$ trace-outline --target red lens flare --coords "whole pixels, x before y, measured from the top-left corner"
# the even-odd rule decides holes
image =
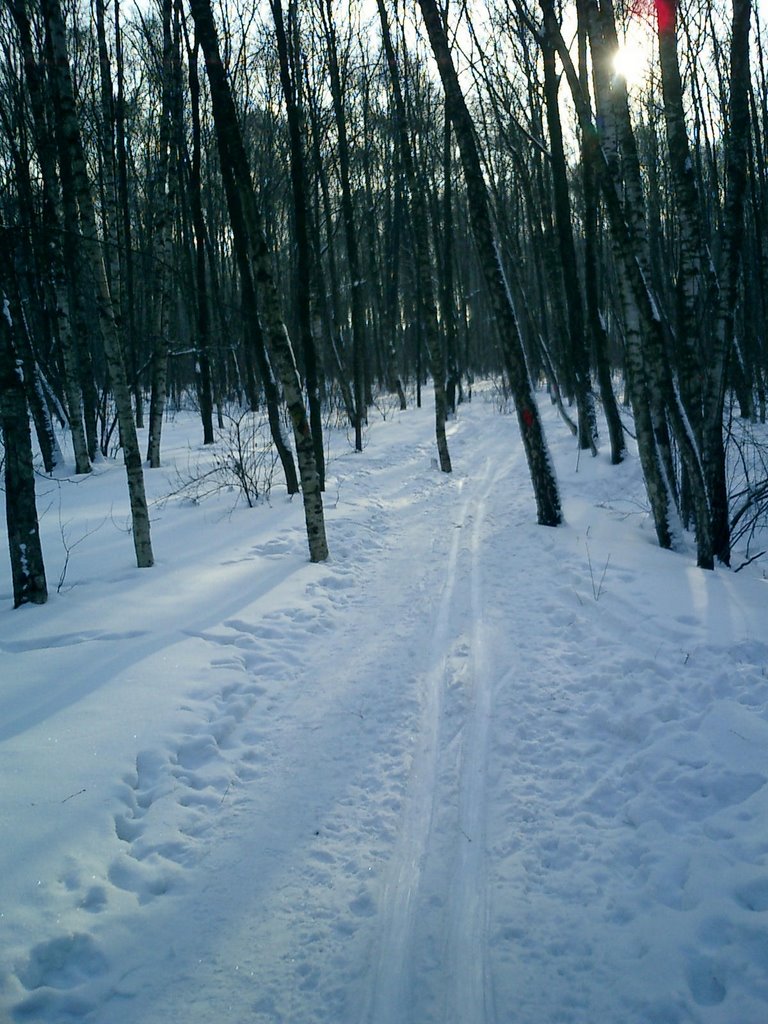
[[[632,0],[630,7],[630,14],[639,20],[651,23],[655,21],[658,25],[659,31],[663,33],[673,31],[676,23],[676,10],[677,0]]]

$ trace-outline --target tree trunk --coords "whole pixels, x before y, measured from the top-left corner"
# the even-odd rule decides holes
[[[455,134],[463,166],[472,231],[498,330],[536,499],[538,520],[541,525],[557,526],[563,521],[559,493],[547,446],[526,361],[517,317],[502,266],[498,245],[492,229],[488,192],[483,176],[471,117],[466,105],[451,56],[444,27],[435,0],[418,0],[445,92],[447,109]]]
[[[323,445],[322,420],[316,346],[312,330],[311,296],[312,292],[311,251],[308,230],[306,171],[302,135],[303,112],[300,105],[299,86],[295,55],[290,47],[284,24],[281,0],[271,0],[271,5],[278,49],[281,81],[288,122],[291,178],[295,234],[298,315],[310,416],[310,423],[315,449],[315,458],[322,491],[325,486],[325,461]]]
[[[609,434],[612,465],[620,464],[626,456],[626,447],[623,427],[616,397],[614,392],[608,348],[609,340],[600,308],[598,285],[598,194],[594,159],[590,143],[582,139],[582,175],[584,198],[584,256],[585,296],[588,325],[592,340],[599,389]]]
[[[107,366],[116,406],[127,477],[133,528],[133,539],[138,568],[148,567],[153,564],[149,519],[140,454],[131,404],[131,398],[125,373],[119,337],[103,259],[96,230],[96,217],[90,188],[75,105],[66,44],[66,37],[59,0],[41,0],[47,30],[47,39],[55,85],[56,128],[63,187],[65,179],[64,168],[67,167],[67,186],[74,190],[80,214],[82,247],[97,290],[96,301]]]
[[[730,533],[723,433],[723,418],[728,358],[735,351],[734,314],[737,303],[744,229],[744,211],[749,124],[748,88],[750,72],[749,49],[751,0],[733,0],[733,12],[730,59],[730,96],[728,126],[726,141],[725,207],[723,213],[723,238],[719,279],[721,285],[714,350],[707,361],[707,377],[705,387],[705,425],[704,454],[712,512],[716,554],[724,564],[730,564]]]
[[[365,390],[365,311],[363,301],[363,287],[364,283],[360,258],[352,194],[349,147],[341,76],[338,61],[337,41],[330,0],[321,0],[321,12],[328,56],[329,83],[336,122],[338,145],[338,159],[341,193],[341,206],[350,283],[352,342],[352,369],[355,412],[354,428],[355,434],[355,451],[362,451],[362,428],[366,419]]]
[[[619,82],[614,90],[608,75],[609,56],[617,48],[612,8],[608,0],[600,12],[593,0],[579,5],[579,16],[585,20],[592,52],[598,115],[603,127],[604,146],[600,144],[590,110],[555,18],[552,3],[542,3],[548,32],[563,63],[579,117],[584,144],[591,147],[594,164],[599,173],[610,226],[624,316],[628,384],[634,413],[639,453],[659,543],[663,547],[671,547],[676,509],[675,486],[668,432],[671,424],[691,486],[696,519],[697,561],[701,568],[713,568],[712,525],[701,456],[687,423],[668,363],[667,343],[658,303],[649,285],[648,244],[637,151],[629,116],[625,86]],[[617,161],[621,155],[621,174]]]
[[[202,202],[200,97],[197,45],[197,40],[193,48],[188,48],[190,99],[192,122],[192,155],[190,163],[189,191],[194,239],[194,271],[197,308],[196,373],[198,394],[203,431],[203,444],[214,443],[213,418],[213,402],[210,354],[210,322],[206,268],[206,233]]]
[[[551,42],[545,37],[542,41],[546,109],[550,143],[550,161],[558,253],[567,313],[568,339],[566,360],[571,370],[578,415],[578,441],[581,449],[591,449],[593,455],[597,454],[596,442],[597,432],[594,402],[591,385],[583,308],[571,218],[571,209],[559,106],[559,83],[555,67],[555,53]]]
[[[409,196],[419,300],[419,317],[423,327],[433,380],[435,401],[435,427],[440,469],[448,474],[452,469],[446,434],[447,402],[445,383],[445,351],[438,324],[438,314],[433,285],[429,245],[429,221],[424,196],[425,192],[420,186],[413,160],[411,142],[408,135],[405,104],[400,83],[400,77],[390,33],[387,15],[383,0],[377,0],[383,40],[394,98],[397,135]]]
[[[444,121],[442,170],[443,174],[442,218],[443,230],[442,261],[442,276],[440,293],[441,307],[441,318],[445,326],[447,370],[446,395],[449,414],[455,414],[458,403],[462,401],[460,369],[454,288],[454,245],[453,212],[452,132],[450,118],[446,112]]]
[[[321,490],[314,454],[314,446],[291,342],[281,313],[264,232],[259,216],[240,126],[219,50],[218,38],[209,0],[190,0],[191,9],[204,55],[211,92],[214,120],[221,165],[228,183],[227,196],[233,238],[246,257],[256,283],[269,351],[280,376],[295,436],[310,558],[313,562],[324,561],[328,555]]]
[[[125,120],[125,82],[123,50],[119,0],[113,0],[114,10],[116,79],[117,83],[115,101],[115,127],[117,178],[117,202],[119,214],[118,234],[120,238],[121,281],[122,319],[125,335],[129,342],[128,359],[131,385],[133,389],[136,421],[137,428],[144,429],[144,396],[139,366],[144,356],[139,350],[137,328],[133,241],[128,183],[128,167],[127,134]]]
[[[162,32],[161,99],[159,134],[159,154],[155,178],[155,201],[152,213],[152,248],[153,258],[151,328],[151,384],[147,457],[150,469],[159,468],[161,463],[161,441],[163,420],[167,398],[168,374],[168,345],[170,294],[170,263],[171,249],[170,238],[175,192],[175,179],[169,172],[171,152],[171,120],[175,107],[173,96],[178,84],[174,66],[174,43],[171,26],[172,0],[162,0],[161,9]]]
[[[618,44],[611,0],[603,0],[599,13],[595,2],[589,2],[588,25],[599,105],[598,111],[603,120],[613,120],[621,155],[622,175],[614,181],[614,189],[624,188],[623,226],[618,217],[612,218],[612,235],[622,250],[622,275],[625,279],[625,300],[634,303],[640,316],[640,333],[630,335],[630,349],[637,343],[639,351],[631,356],[644,379],[659,462],[670,502],[677,502],[677,489],[670,440],[670,429],[675,440],[691,491],[697,543],[697,562],[700,567],[712,569],[714,562],[712,520],[701,451],[689,427],[678,390],[674,384],[669,358],[669,345],[657,298],[651,287],[650,242],[636,141],[630,118],[625,82],[619,77],[611,89],[605,64],[609,54],[616,51]]]
[[[81,379],[88,368],[79,366],[71,313],[71,299],[74,292],[70,282],[78,262],[76,205],[70,208],[70,218],[73,222],[66,233],[61,230],[58,208],[55,143],[52,138],[46,114],[44,84],[40,69],[34,55],[31,30],[25,0],[15,0],[12,11],[18,31],[30,100],[34,138],[42,175],[44,255],[43,271],[49,278],[49,291],[56,334],[59,340],[64,368],[64,390],[77,474],[85,474],[91,471],[91,454],[83,417],[83,393]],[[63,216],[67,217],[67,208],[65,204]]]
[[[324,297],[325,317],[327,328],[327,336],[337,373],[337,379],[349,423],[354,428],[356,416],[355,401],[345,360],[341,350],[342,329],[341,324],[341,303],[339,291],[338,272],[334,248],[332,205],[327,175],[320,154],[320,142],[321,130],[318,113],[310,94],[308,108],[312,130],[312,147],[315,164],[314,169],[321,196],[327,248],[328,266],[328,288],[324,287],[324,283],[319,253],[321,248],[319,216],[315,218],[316,224],[315,255],[314,264],[316,293]]]
[[[10,246],[6,229],[0,228],[0,423],[4,444],[4,474],[7,526],[15,608],[26,603],[43,604],[47,599],[47,588],[37,519],[33,457],[26,398],[21,367],[14,345],[15,323],[10,300],[12,268],[10,264]]]

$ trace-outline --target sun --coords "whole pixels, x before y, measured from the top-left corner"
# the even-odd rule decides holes
[[[646,79],[649,66],[650,54],[649,49],[643,40],[628,38],[619,47],[612,60],[614,74],[623,77],[629,86],[637,85]]]
[[[629,87],[640,86],[649,76],[655,45],[657,24],[667,23],[674,0],[630,0],[629,16],[624,23],[618,43],[618,48],[612,62],[614,74],[623,78]]]

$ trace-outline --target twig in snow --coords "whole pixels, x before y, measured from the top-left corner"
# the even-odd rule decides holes
[[[86,792],[84,787],[83,789],[71,794],[60,801],[62,804],[72,799],[73,798]]]
[[[756,554],[749,558],[738,566],[734,571],[736,573],[740,571],[749,565],[756,560],[762,557],[766,554],[765,550]]]
[[[610,554],[608,555],[599,583],[596,587],[595,581],[589,548],[588,544],[585,544],[591,581],[593,595],[595,602],[599,601],[603,591],[603,586],[608,567],[610,560]]]

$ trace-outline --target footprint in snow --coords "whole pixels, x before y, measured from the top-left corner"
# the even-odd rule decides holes
[[[151,853],[144,860],[140,861],[128,855],[122,855],[114,860],[108,872],[109,881],[117,888],[133,894],[137,897],[139,904],[146,904],[158,896],[165,894],[172,888],[179,869],[174,867],[171,862],[162,857],[157,853]]]
[[[90,887],[79,904],[80,908],[90,913],[96,914],[101,912],[107,907],[107,893],[105,888],[100,885],[95,885]]]
[[[371,917],[375,915],[377,911],[377,907],[375,902],[371,895],[367,891],[363,891],[349,903],[349,910],[357,917]]]
[[[688,985],[694,1000],[699,1006],[715,1006],[723,1002],[727,993],[723,970],[713,961],[705,957],[698,957],[689,965],[686,972]]]
[[[145,791],[154,787],[161,780],[166,761],[163,751],[150,749],[138,753],[136,759],[136,780],[135,789]]]
[[[144,826],[141,820],[122,814],[117,814],[114,819],[116,835],[122,842],[131,843],[135,841],[143,832]]]
[[[279,538],[275,538],[260,545],[256,546],[251,549],[252,554],[258,556],[268,558],[279,558],[294,550],[294,545],[285,539]]]
[[[245,664],[244,660],[241,656],[232,654],[214,658],[210,660],[211,667],[216,668],[232,669],[240,671],[245,669]]]
[[[749,911],[759,913],[768,911],[768,876],[739,885],[734,892],[734,898],[740,906]]]
[[[176,762],[182,769],[195,770],[201,768],[219,756],[219,749],[212,735],[208,734],[200,736],[188,738],[180,744],[176,754]]]
[[[264,620],[258,623],[251,623],[244,620],[236,619],[226,620],[223,624],[227,628],[250,637],[267,640],[282,639],[284,635],[284,630],[267,624]]]
[[[72,989],[107,969],[108,963],[104,955],[100,952],[91,936],[82,932],[58,937],[36,945],[30,952],[26,960],[16,965],[16,974],[24,988],[31,992],[40,988]]]

